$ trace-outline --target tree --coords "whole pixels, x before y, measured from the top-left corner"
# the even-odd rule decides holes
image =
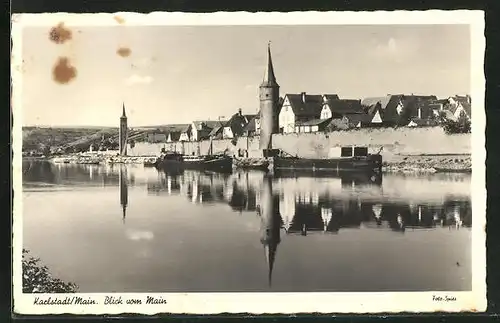
[[[451,120],[447,118],[444,112],[441,112],[438,118],[440,124],[445,132],[445,133],[449,134],[470,133],[471,131],[471,123],[465,114],[461,114],[457,120]]]
[[[52,277],[47,267],[40,264],[40,259],[28,255],[29,251],[23,248],[22,263],[23,287],[23,293],[73,293],[78,291],[78,287],[76,284],[64,282],[57,278]]]

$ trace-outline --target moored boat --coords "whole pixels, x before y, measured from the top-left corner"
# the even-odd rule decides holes
[[[304,170],[316,172],[329,172],[333,171],[337,172],[344,171],[371,171],[380,172],[382,165],[382,157],[379,152],[375,154],[370,154],[367,147],[351,146],[345,147],[337,147],[331,150],[329,158],[319,159],[302,158],[291,156],[284,156],[282,152],[273,158],[273,164],[274,170]]]
[[[158,161],[157,167],[168,171],[190,169],[197,170],[209,170],[219,172],[232,172],[232,157],[225,155],[217,155],[211,156],[207,155],[203,156],[198,156],[194,155],[188,156],[173,152],[169,152],[160,157]]]

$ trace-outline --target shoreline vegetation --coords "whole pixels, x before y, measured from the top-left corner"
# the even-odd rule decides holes
[[[29,250],[23,248],[22,261],[23,287],[23,293],[73,293],[78,292],[78,287],[75,283],[61,281],[61,279],[55,278],[49,270],[48,267],[42,264],[40,259],[29,255]]]

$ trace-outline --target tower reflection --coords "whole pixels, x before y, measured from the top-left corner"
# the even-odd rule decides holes
[[[268,267],[268,285],[272,286],[272,274],[278,246],[281,241],[280,236],[280,232],[281,224],[279,212],[279,200],[277,196],[272,193],[272,178],[267,176],[265,177],[260,190],[260,205],[258,213],[259,213],[261,221],[260,234],[260,240],[264,248],[266,260]]]
[[[127,169],[125,165],[120,165],[119,173],[119,177],[120,199],[120,203],[122,207],[122,219],[123,223],[125,223],[126,217],[126,211],[128,204],[128,174]]]

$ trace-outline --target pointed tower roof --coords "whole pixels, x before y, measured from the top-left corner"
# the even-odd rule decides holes
[[[270,41],[268,44],[268,59],[266,68],[263,80],[261,86],[278,86],[278,84],[276,81],[276,77],[275,77],[273,65],[271,56]]]
[[[126,118],[125,107],[123,102],[122,107],[122,116],[120,117],[125,118]]]
[[[271,244],[265,244],[264,247],[266,255],[266,260],[268,264],[268,284],[270,288],[272,284],[272,273],[274,265],[277,249],[278,244],[274,242],[269,243]]]

